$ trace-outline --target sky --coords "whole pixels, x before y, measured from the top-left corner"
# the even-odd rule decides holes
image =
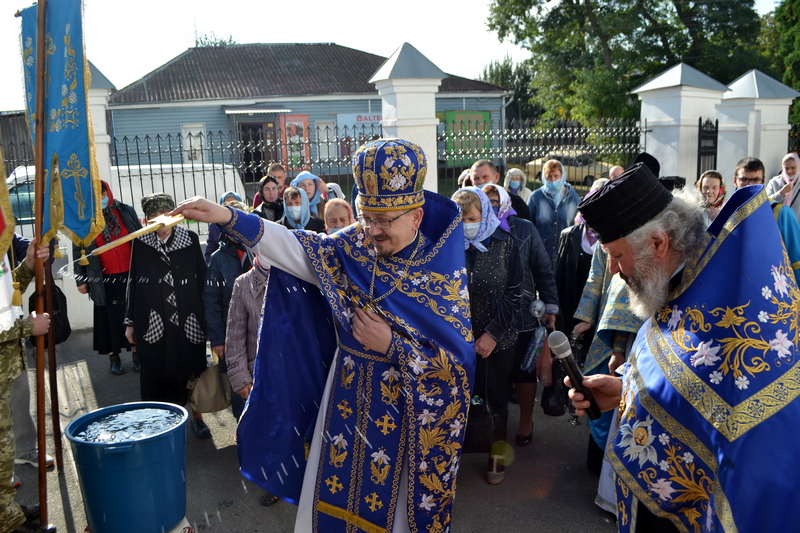
[[[517,63],[530,55],[512,43],[501,43],[486,26],[489,10],[489,0],[409,0],[381,8],[378,2],[354,3],[351,10],[343,3],[326,0],[296,0],[289,2],[242,0],[140,0],[123,3],[116,0],[84,0],[84,38],[87,57],[119,90],[194,46],[195,35],[215,34],[220,37],[232,36],[237,43],[296,43],[329,42],[388,57],[405,42],[410,43],[441,69],[450,74],[471,78],[479,76],[485,65],[508,55]],[[20,0],[0,0],[0,72],[5,73],[0,89],[0,111],[20,110],[24,108],[22,72],[19,38],[21,20],[13,14],[31,3]],[[770,12],[778,2],[774,0],[756,0],[758,13]]]

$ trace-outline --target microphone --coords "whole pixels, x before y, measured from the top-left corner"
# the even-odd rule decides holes
[[[574,388],[584,396],[584,398],[590,402],[590,406],[585,410],[590,420],[597,420],[602,415],[593,397],[591,390],[582,385],[584,377],[575,360],[568,340],[566,336],[563,332],[556,330],[549,334],[548,339],[551,351],[561,364],[567,375],[570,379]]]

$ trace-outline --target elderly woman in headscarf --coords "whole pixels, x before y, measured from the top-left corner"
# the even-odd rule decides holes
[[[125,318],[127,339],[137,345],[141,364],[140,385],[142,401],[159,401],[185,405],[189,398],[188,383],[198,377],[206,368],[206,330],[203,299],[206,271],[198,236],[180,224],[145,234],[134,240],[132,245]],[[172,197],[164,193],[156,193],[142,198],[142,208],[148,219],[168,213],[176,207]],[[211,434],[200,413],[193,412],[191,425],[198,438],[208,438]]]
[[[284,217],[277,222],[292,230],[303,230],[314,231],[318,233],[325,233],[325,226],[323,220],[312,216],[309,207],[308,197],[303,191],[293,186],[289,186],[284,192],[283,204],[284,206]]]
[[[530,221],[517,216],[511,205],[511,200],[505,189],[495,184],[485,184],[483,189],[492,204],[492,208],[500,221],[500,228],[509,230],[518,247],[524,274],[524,292],[520,310],[513,325],[520,334],[514,348],[514,360],[511,373],[511,380],[515,385],[520,408],[520,421],[515,440],[519,448],[532,443],[533,433],[533,415],[537,384],[537,372],[527,372],[520,369],[535,331],[541,324],[554,328],[555,318],[559,311],[559,299],[550,260],[540,236]],[[545,304],[545,313],[541,321],[530,312],[531,305],[539,293],[537,298]]]
[[[339,198],[335,198],[326,202],[325,209],[325,216],[324,220],[327,233],[333,234],[356,222],[351,207],[345,200]]]
[[[108,183],[102,180],[101,196],[105,229],[86,250],[88,265],[75,264],[75,277],[78,291],[82,294],[88,294],[94,304],[93,333],[93,349],[100,354],[108,354],[110,361],[110,371],[117,376],[125,373],[119,355],[123,349],[133,352],[133,361],[134,371],[139,372],[140,367],[135,344],[131,345],[126,338],[123,322],[125,317],[125,295],[131,256],[131,243],[125,243],[99,256],[91,255],[93,250],[127,235],[141,228],[141,224],[133,207],[122,203],[115,199]],[[79,249],[73,245],[73,256],[80,256]]]
[[[800,191],[794,191],[795,187],[798,185],[797,180],[800,175],[800,158],[797,153],[792,152],[784,156],[782,160],[782,173],[770,179],[766,186],[766,191],[770,199],[774,203],[781,203],[792,208],[796,215],[800,218],[800,201],[797,201],[797,197],[800,196]]]
[[[489,406],[500,418],[492,437],[493,444],[489,452],[487,483],[494,485],[501,483],[504,478],[508,408],[508,388],[517,337],[513,322],[519,310],[523,294],[523,270],[517,246],[513,238],[507,231],[500,229],[500,222],[493,212],[489,199],[479,187],[467,187],[454,192],[452,199],[461,207],[463,219],[468,286],[475,350],[478,357],[474,382],[473,402],[487,402]]]
[[[513,168],[506,173],[504,184],[505,189],[512,194],[520,196],[526,203],[533,191],[526,187],[527,181],[527,176],[521,169]]]
[[[291,182],[291,186],[295,187],[306,192],[309,209],[313,216],[318,217],[323,213],[326,193],[328,192],[328,188],[322,179],[308,171],[301,171]]]

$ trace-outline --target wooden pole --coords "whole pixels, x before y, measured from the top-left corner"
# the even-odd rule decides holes
[[[41,244],[43,227],[45,177],[44,176],[44,135],[46,52],[46,0],[38,0],[37,51],[35,138],[35,202],[34,206],[35,216],[35,234],[37,241]],[[45,458],[46,454],[44,376],[44,335],[35,337],[36,357],[37,431],[39,498],[40,524],[47,524],[47,487]],[[37,314],[44,313],[43,290],[44,281],[43,277],[44,265],[41,259],[35,258],[35,289],[36,293],[35,308]]]
[[[50,395],[54,448],[56,467],[59,473],[63,473],[63,459],[59,404],[58,399],[57,368],[55,330],[54,323],[51,322],[51,326],[48,332],[48,341],[47,345],[48,359],[48,370],[50,385]],[[52,264],[49,260],[44,268],[46,285],[46,304],[49,311],[53,317],[54,304],[53,287],[54,280],[52,272]],[[62,308],[61,313],[65,312]]]

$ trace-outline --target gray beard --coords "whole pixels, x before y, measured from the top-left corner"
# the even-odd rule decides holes
[[[653,317],[657,311],[667,304],[669,296],[669,274],[654,260],[654,251],[649,250],[635,257],[635,272],[630,278],[620,274],[629,287],[629,296],[631,309],[637,316],[643,320]]]

